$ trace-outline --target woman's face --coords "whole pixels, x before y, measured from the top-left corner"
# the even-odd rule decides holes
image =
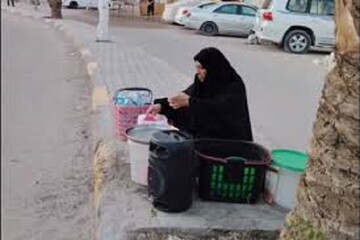
[[[207,72],[207,70],[200,64],[202,63],[196,62],[195,61],[196,72],[198,77],[201,82],[203,82],[205,79]]]

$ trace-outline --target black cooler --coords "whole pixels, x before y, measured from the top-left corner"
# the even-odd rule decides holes
[[[152,204],[156,209],[167,212],[179,212],[187,210],[191,206],[193,197],[194,176],[193,155],[193,144],[189,136],[181,132],[174,130],[165,130],[154,134],[150,142],[150,151],[148,175],[148,187],[149,195],[152,199]]]

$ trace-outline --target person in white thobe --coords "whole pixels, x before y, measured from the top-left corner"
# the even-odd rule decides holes
[[[110,1],[108,0],[98,0],[98,5],[99,19],[97,27],[96,37],[96,41],[109,41],[108,33],[109,17],[109,11]]]

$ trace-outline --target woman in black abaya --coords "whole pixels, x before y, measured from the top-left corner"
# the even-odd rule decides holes
[[[176,127],[191,134],[196,138],[210,138],[233,139],[252,141],[253,139],[249,114],[245,86],[241,78],[236,72],[222,53],[217,48],[209,47],[201,50],[194,58],[196,65],[197,72],[193,83],[185,90],[174,97],[158,99],[155,100],[153,105],[150,106],[147,112],[164,114],[173,124]]]

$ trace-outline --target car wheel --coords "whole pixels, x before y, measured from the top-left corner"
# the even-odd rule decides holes
[[[74,1],[72,1],[71,3],[70,1],[69,8],[73,9],[77,9],[78,7],[78,3]]]
[[[311,43],[311,37],[308,32],[301,30],[292,30],[286,34],[284,42],[284,49],[289,52],[299,54],[305,53],[309,50]]]
[[[204,34],[209,36],[213,36],[217,34],[218,32],[218,28],[216,24],[212,22],[206,22],[202,24],[200,28],[200,31]]]

